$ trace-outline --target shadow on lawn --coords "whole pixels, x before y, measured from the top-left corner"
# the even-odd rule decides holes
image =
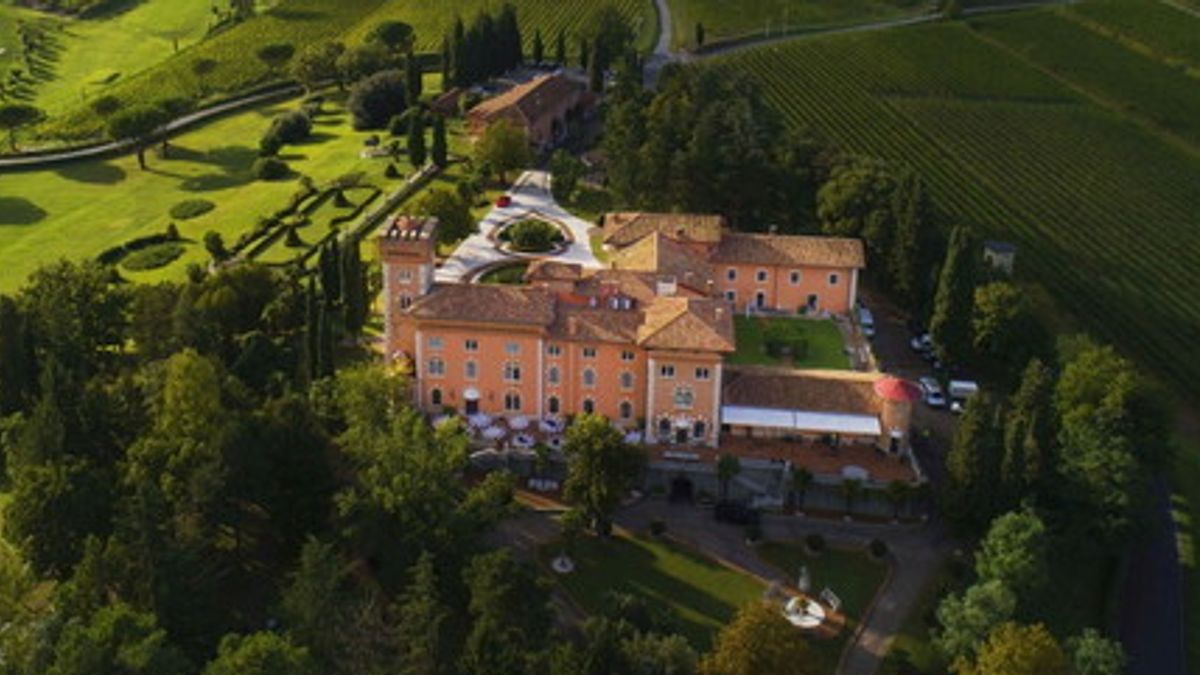
[[[49,214],[45,210],[25,198],[17,197],[0,197],[0,226],[13,225],[31,225],[44,219]]]
[[[88,162],[76,163],[60,167],[55,171],[60,177],[77,182],[100,185],[112,185],[120,182],[126,178],[127,174],[125,170],[116,165],[101,161],[102,162]]]

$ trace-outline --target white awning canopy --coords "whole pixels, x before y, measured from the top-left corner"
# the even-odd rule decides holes
[[[877,436],[881,434],[881,426],[877,416],[855,414],[831,413],[736,406],[722,406],[722,424],[736,426],[793,430],[801,432]]]

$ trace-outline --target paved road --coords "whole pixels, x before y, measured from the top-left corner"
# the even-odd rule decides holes
[[[232,111],[255,106],[266,102],[291,98],[303,92],[303,88],[297,85],[293,85],[230,101],[187,114],[167,124],[158,134],[167,135]],[[9,168],[29,168],[102,156],[130,149],[133,145],[126,141],[113,141],[107,143],[54,153],[16,157],[0,157],[0,169]]]
[[[651,88],[655,87],[662,69],[669,63],[687,58],[683,52],[671,52],[671,43],[673,39],[673,25],[668,0],[655,0],[656,12],[659,23],[659,33],[658,40],[652,53],[647,60],[644,70],[644,82],[647,87]]]
[[[436,281],[444,283],[468,281],[484,267],[504,261],[531,258],[550,258],[561,262],[579,264],[586,268],[597,269],[604,267],[592,254],[588,232],[594,225],[573,215],[557,204],[550,190],[550,175],[544,171],[526,171],[519,176],[508,193],[513,198],[509,207],[494,207],[479,224],[479,232],[465,239],[436,272]],[[535,215],[567,227],[574,239],[563,253],[550,256],[526,256],[504,252],[498,249],[489,237],[501,225]]]

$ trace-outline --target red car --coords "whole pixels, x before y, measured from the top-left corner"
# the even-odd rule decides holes
[[[509,195],[505,194],[497,198],[495,205],[500,208],[506,208],[510,206],[513,201]]]

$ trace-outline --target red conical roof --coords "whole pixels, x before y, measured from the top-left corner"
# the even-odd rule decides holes
[[[918,385],[906,380],[889,376],[878,380],[873,387],[876,394],[886,400],[894,402],[912,402],[922,399],[922,392]]]

